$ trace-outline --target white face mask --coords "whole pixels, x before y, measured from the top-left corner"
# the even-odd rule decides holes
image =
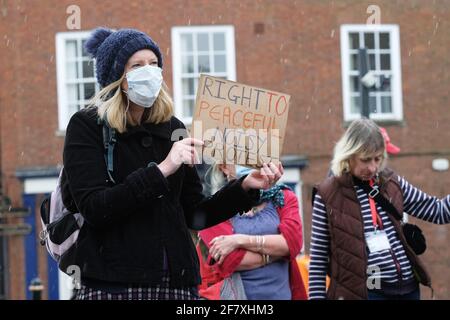
[[[128,72],[126,75],[128,86],[128,91],[124,91],[128,96],[130,100],[138,105],[143,107],[148,108],[152,107],[161,89],[163,79],[162,76],[162,69],[154,66],[147,65]]]

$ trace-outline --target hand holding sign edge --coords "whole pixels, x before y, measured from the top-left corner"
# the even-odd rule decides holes
[[[280,179],[284,172],[284,169],[280,161],[277,167],[274,163],[265,164],[267,163],[263,163],[263,167],[258,170],[254,170],[249,173],[245,178],[242,183],[242,188],[246,191],[253,189],[261,189],[265,190],[273,186]]]

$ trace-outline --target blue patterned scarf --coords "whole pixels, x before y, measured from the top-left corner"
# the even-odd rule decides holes
[[[288,186],[287,185],[280,183],[282,184],[277,184],[270,188],[271,189],[264,190],[260,190],[260,203],[267,201],[272,201],[275,207],[280,208],[284,207],[284,195],[283,190],[286,189],[293,190]]]

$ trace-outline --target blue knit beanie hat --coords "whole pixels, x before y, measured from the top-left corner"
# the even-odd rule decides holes
[[[94,30],[85,44],[85,49],[96,61],[96,74],[97,80],[102,87],[104,87],[117,80],[122,76],[128,59],[136,52],[143,49],[151,49],[158,59],[158,66],[162,69],[162,58],[160,50],[157,44],[149,36],[142,32],[134,29],[120,29],[116,31],[102,27]]]

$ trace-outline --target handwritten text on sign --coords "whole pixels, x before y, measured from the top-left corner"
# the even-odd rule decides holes
[[[284,138],[289,108],[290,95],[242,84],[210,76],[201,75],[198,87],[196,104],[193,121],[193,127],[194,137],[200,137],[207,143],[204,155],[212,158],[219,163],[232,163],[256,167],[260,167],[262,163],[271,161],[278,163]]]

